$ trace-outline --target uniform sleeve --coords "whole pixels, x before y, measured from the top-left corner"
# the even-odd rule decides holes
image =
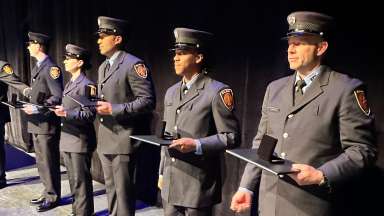
[[[93,106],[89,107],[80,107],[80,106],[75,109],[69,110],[68,109],[66,119],[69,120],[77,120],[79,121],[92,123],[95,119],[96,115],[96,107]],[[86,86],[95,86],[94,83],[83,83],[85,84],[81,85],[80,90],[77,94],[81,96],[87,97],[86,96]]]
[[[259,182],[261,174],[261,169],[254,165],[248,162],[244,170],[240,183],[240,187],[245,188],[249,190],[254,191],[258,182]],[[256,135],[253,140],[252,147],[254,149],[259,147],[262,136],[267,133],[268,122],[267,107],[269,91],[269,87],[268,87],[265,94],[262,106],[262,114],[258,128],[257,134]]]
[[[217,134],[202,138],[199,138],[201,145],[203,154],[208,154],[212,152],[222,151],[228,148],[228,149],[236,147],[240,142],[240,136],[239,123],[234,113],[234,102],[232,90],[228,88],[224,88],[215,95],[213,99],[211,104],[212,108],[212,113],[216,128]],[[225,104],[222,96],[223,92],[229,97],[233,97],[227,100],[227,104]]]
[[[161,147],[160,158],[159,171],[159,175],[163,175],[165,164],[166,157],[165,156],[165,152],[167,149],[166,145]]]
[[[51,93],[50,97],[48,98],[46,102],[49,104],[56,105],[61,104],[62,95],[63,89],[63,81],[62,73],[58,67],[50,67],[50,69],[49,73],[46,77],[46,79],[47,85]]]
[[[132,90],[135,99],[130,102],[122,104],[112,104],[112,115],[116,117],[117,116],[152,111],[155,107],[155,94],[151,76],[146,66],[142,63],[139,63],[134,66],[128,74],[128,81]]]
[[[29,88],[30,87],[23,83],[22,83],[19,78],[14,72],[10,65],[5,65],[0,71],[0,80],[10,86],[17,89],[19,91],[23,93],[24,90]]]
[[[347,89],[341,98],[338,118],[340,131],[340,141],[344,150],[344,152],[334,159],[325,163],[319,168],[327,177],[330,183],[330,184],[339,183],[348,178],[359,173],[364,168],[373,164],[377,153],[376,140],[374,128],[374,117],[367,104],[362,103],[367,103],[364,89],[360,81],[358,85],[354,84],[350,85],[356,87]],[[362,98],[359,99],[358,92],[362,93]]]
[[[161,147],[160,158],[159,171],[159,175],[163,175],[166,159],[165,154],[165,150],[166,152],[168,147],[164,146]],[[164,97],[164,110],[163,119],[168,119],[167,113],[169,112],[166,112],[166,104],[167,98],[169,98],[168,94],[170,93],[167,91]]]

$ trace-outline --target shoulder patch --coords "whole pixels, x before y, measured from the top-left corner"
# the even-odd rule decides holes
[[[2,69],[3,73],[4,71],[5,73],[10,75],[13,74],[13,68],[9,65],[5,65]]]
[[[57,79],[60,75],[60,69],[57,67],[51,67],[50,71],[50,75],[53,79]]]
[[[367,99],[364,91],[362,90],[355,90],[354,93],[355,97],[357,101],[358,105],[362,111],[363,111],[365,115],[369,116],[371,111],[369,107]]]
[[[148,73],[147,69],[145,65],[141,63],[134,65],[134,69],[138,76],[145,79],[146,78],[147,78]]]
[[[220,96],[224,104],[228,110],[232,111],[234,107],[234,101],[233,92],[232,90],[227,88],[228,89],[224,89],[220,91]]]

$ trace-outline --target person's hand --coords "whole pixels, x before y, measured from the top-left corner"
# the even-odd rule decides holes
[[[26,114],[30,115],[39,113],[37,106],[30,104],[25,104],[22,109]]]
[[[292,179],[296,181],[297,184],[302,185],[307,185],[320,184],[322,181],[324,177],[322,171],[318,170],[313,167],[309,165],[303,164],[293,164],[292,167],[293,170],[298,170],[298,172],[297,173],[289,174],[289,175]]]
[[[237,213],[241,213],[249,209],[250,209],[252,201],[252,194],[248,192],[244,191],[237,191],[232,198],[230,209]]]
[[[103,115],[111,115],[112,113],[112,104],[108,102],[102,101],[98,101],[97,103],[96,110],[98,114]]]
[[[196,151],[196,144],[194,139],[190,138],[180,138],[182,139],[173,140],[171,146],[170,144],[169,148],[173,148],[183,153],[187,153],[189,152]]]
[[[49,109],[52,111],[58,116],[61,117],[66,117],[67,113],[64,109],[64,107],[62,106],[55,106],[55,109]]]
[[[158,181],[157,185],[160,190],[162,190],[163,184],[163,176],[161,175],[159,175]]]

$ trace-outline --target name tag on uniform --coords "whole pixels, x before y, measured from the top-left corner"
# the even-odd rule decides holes
[[[269,106],[271,107],[267,107],[267,110],[273,112],[280,112],[280,109],[277,107]]]

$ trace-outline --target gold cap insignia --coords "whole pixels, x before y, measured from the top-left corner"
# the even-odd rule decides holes
[[[291,25],[295,24],[296,20],[295,16],[289,16],[287,19],[289,25]]]

